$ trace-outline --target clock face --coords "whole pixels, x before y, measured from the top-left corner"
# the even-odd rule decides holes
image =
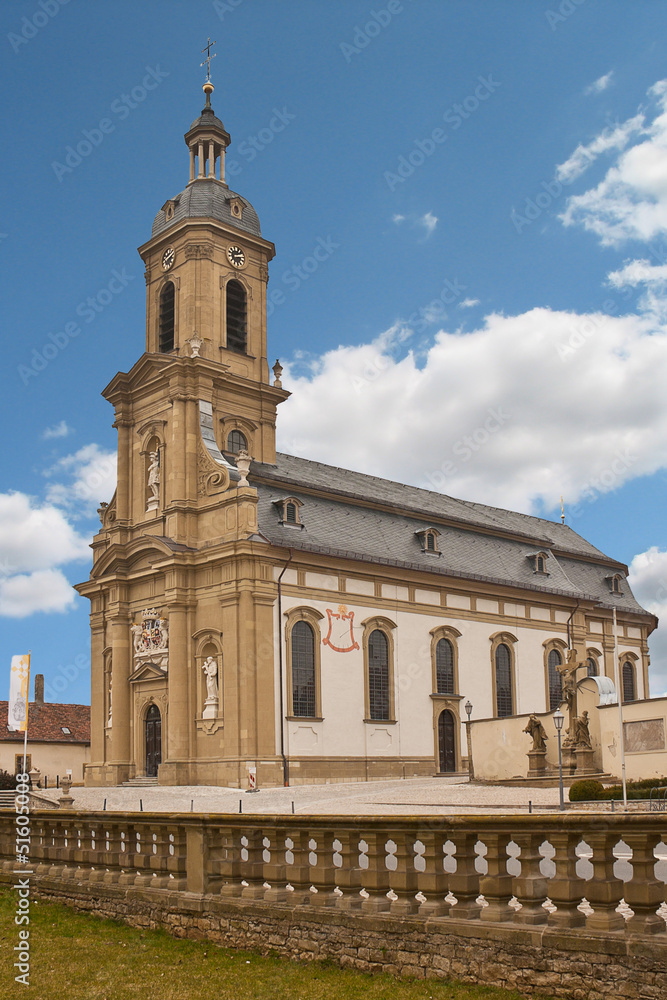
[[[162,257],[162,266],[165,271],[170,269],[174,262],[175,256],[175,252],[173,248],[169,247],[165,251]]]
[[[227,251],[227,255],[230,262],[234,267],[240,268],[244,266],[246,259],[244,251],[237,246],[230,246]]]

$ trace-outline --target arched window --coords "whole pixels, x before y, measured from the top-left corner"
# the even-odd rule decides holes
[[[623,702],[631,702],[636,700],[636,694],[635,671],[634,664],[628,660],[623,663],[622,674]]]
[[[441,694],[455,694],[454,666],[454,652],[452,644],[447,638],[442,638],[437,642],[436,649],[436,693]]]
[[[167,282],[164,286],[160,294],[159,307],[159,352],[164,353],[172,351],[174,347],[175,296],[175,288],[173,282]]]
[[[495,654],[496,707],[497,717],[505,717],[513,714],[512,680],[511,673],[511,655],[509,647],[505,643],[501,643],[496,647]]]
[[[244,450],[247,450],[247,440],[244,434],[240,430],[234,429],[229,434],[227,440],[227,451],[234,454],[237,454]]]
[[[370,634],[368,641],[368,687],[370,720],[388,720],[390,716],[389,671],[389,647],[386,635],[379,629],[375,629]]]
[[[560,653],[557,649],[551,649],[548,654],[548,676],[549,698],[549,710],[554,711],[558,708],[563,699],[562,684],[562,676],[557,668],[562,665],[562,657]]]
[[[292,689],[292,714],[296,717],[306,717],[313,718],[316,714],[315,651],[315,643],[314,630],[308,622],[302,621],[296,621],[291,630],[291,667]]]
[[[247,298],[245,288],[239,281],[231,280],[226,285],[226,314],[227,348],[238,353],[246,353],[247,347]]]
[[[287,502],[285,506],[285,521],[288,523],[297,524],[297,507],[295,503],[291,502]]]
[[[597,662],[595,658],[590,655],[587,659],[587,676],[590,677],[598,676],[598,666]]]

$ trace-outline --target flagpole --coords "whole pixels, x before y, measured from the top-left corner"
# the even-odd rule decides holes
[[[24,743],[23,766],[23,774],[26,775],[27,753],[28,721],[29,711],[30,672],[31,658],[31,650],[29,650],[28,657],[28,670],[26,708],[26,721],[24,733]]]

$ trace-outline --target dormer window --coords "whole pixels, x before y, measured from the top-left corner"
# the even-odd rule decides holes
[[[547,566],[548,552],[540,551],[532,554],[528,558],[530,560],[535,574],[548,575]]]
[[[422,551],[427,554],[440,556],[441,555],[438,544],[438,538],[440,534],[439,530],[435,528],[428,528],[420,530],[415,533],[419,540],[421,545]]]
[[[280,522],[283,526],[303,528],[304,526],[300,518],[300,509],[303,505],[302,501],[294,497],[290,497],[274,501],[274,503],[280,514]]]
[[[623,593],[622,584],[623,578],[620,574],[615,574],[606,578],[607,583],[612,594],[621,596]]]
[[[241,220],[242,218],[244,205],[243,201],[239,198],[233,198],[230,202],[230,208],[232,216],[237,219]]]

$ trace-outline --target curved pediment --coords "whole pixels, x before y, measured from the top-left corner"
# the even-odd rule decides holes
[[[114,544],[109,547],[94,565],[91,574],[91,578],[96,578],[112,573],[120,575],[143,568],[150,568],[154,562],[178,551],[195,551],[185,546],[177,545],[170,539],[163,536],[143,535],[124,545]]]

